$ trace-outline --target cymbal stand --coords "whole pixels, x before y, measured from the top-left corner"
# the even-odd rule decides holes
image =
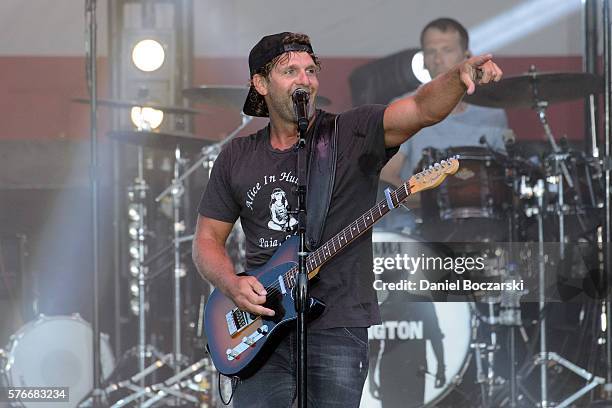
[[[196,162],[183,172],[183,174],[157,196],[155,200],[157,202],[161,201],[166,195],[170,194],[175,187],[175,183],[182,185],[183,181],[187,178],[202,165],[210,161],[214,161],[222,148],[227,143],[237,136],[237,134],[249,124],[253,117],[243,114],[241,114],[242,123],[221,142],[208,146],[202,149],[200,158]]]
[[[180,240],[181,235],[184,230],[184,223],[181,219],[180,209],[184,188],[182,182],[178,182],[181,168],[185,161],[182,157],[180,148],[178,145],[175,150],[174,178],[172,182],[171,190],[173,207],[174,261],[174,270],[173,281],[174,285],[173,300],[174,315],[173,322],[173,351],[170,360],[174,369],[175,375],[163,383],[169,386],[175,384],[172,380],[178,376],[182,377],[185,370],[181,371],[181,365],[184,359],[181,352],[181,278],[185,276],[185,272],[180,257]],[[131,397],[131,401],[137,394],[151,399],[141,401],[141,407],[150,406],[147,401],[153,400],[157,402],[167,397],[173,397],[175,405],[179,404],[181,399],[191,402],[197,402],[197,399],[190,395],[175,389],[170,389],[165,386],[154,388],[154,386],[149,386],[144,389],[136,390],[136,394]],[[159,389],[162,395],[153,393],[158,389]],[[151,372],[158,368],[151,366]],[[146,369],[140,372],[147,375]]]
[[[184,268],[181,263],[180,254],[180,245],[186,240],[181,236],[185,229],[184,223],[181,219],[180,209],[182,197],[184,193],[184,180],[192,174],[203,163],[210,160],[213,154],[215,158],[222,146],[229,142],[233,138],[251,121],[252,117],[242,114],[242,124],[236,129],[222,142],[204,149],[202,153],[202,157],[198,160],[181,175],[181,168],[185,161],[181,156],[180,146],[175,149],[174,177],[170,186],[157,196],[155,201],[160,202],[166,195],[171,194],[173,206],[173,233],[174,255],[174,284],[173,303],[174,307],[173,332],[173,359],[175,375],[163,383],[165,387],[160,388],[160,393],[150,396],[151,387],[147,387],[147,394],[156,402],[167,397],[174,397],[177,403],[180,398],[191,402],[192,396],[173,389],[168,388],[180,379],[191,373],[190,368],[181,371],[181,363],[183,359],[181,351],[181,279],[185,274]]]
[[[147,267],[143,265],[146,251],[145,242],[147,232],[146,227],[146,210],[145,203],[148,187],[144,177],[144,157],[143,147],[138,147],[137,158],[138,174],[134,181],[134,184],[128,188],[128,198],[131,203],[135,204],[134,213],[128,212],[128,217],[137,222],[137,231],[136,235],[137,243],[137,253],[129,255],[137,255],[136,261],[138,269],[138,371],[145,371],[146,349],[146,281]],[[142,377],[140,384],[141,388],[145,386],[144,381]]]
[[[565,207],[564,200],[564,193],[563,178],[565,179],[569,188],[573,189],[575,185],[565,162],[567,155],[563,153],[555,141],[552,131],[547,121],[546,110],[548,103],[537,99],[537,83],[534,82],[533,88],[534,92],[534,108],[543,127],[548,140],[552,147],[555,167],[554,172],[558,188],[557,195],[558,193],[557,213],[559,220],[559,246],[561,260],[565,257],[565,239],[564,216]]]
[[[181,347],[181,279],[185,274],[184,268],[181,264],[180,253],[180,243],[178,240],[184,230],[184,223],[180,218],[180,213],[181,199],[184,193],[184,184],[176,182],[180,173],[180,169],[184,161],[181,157],[181,148],[177,146],[175,150],[175,155],[174,174],[172,194],[173,211],[174,253],[174,325],[173,338],[175,369],[175,374],[180,373]]]
[[[538,227],[538,283],[539,287],[538,289],[540,320],[540,353],[535,357],[534,365],[540,365],[540,402],[539,406],[542,408],[551,407],[551,403],[548,399],[548,391],[547,387],[548,383],[547,373],[548,363],[553,362],[562,366],[575,374],[584,378],[587,382],[587,384],[558,404],[554,405],[557,408],[563,408],[567,407],[599,385],[605,383],[604,379],[596,376],[566,359],[556,353],[547,351],[546,334],[546,318],[544,312],[546,301],[545,257],[544,246],[544,237],[543,218],[545,210],[544,197],[545,185],[544,180],[539,179],[532,188],[533,196],[537,198],[537,208],[530,209],[530,213],[536,215]]]
[[[535,361],[535,365],[540,364],[540,408],[544,408],[549,407],[547,384],[548,383],[546,361],[539,360],[547,354],[546,347],[546,322],[544,313],[545,303],[545,265],[544,240],[543,217],[545,209],[544,201],[545,183],[543,179],[538,179],[533,187],[525,188],[529,190],[529,195],[535,197],[537,202],[537,206],[526,209],[528,216],[535,215],[537,220],[538,232],[538,290],[540,321],[540,356]]]
[[[606,382],[604,389],[608,401],[612,399],[612,319],[611,313],[612,301],[611,283],[612,279],[612,255],[611,251],[612,225],[611,179],[612,161],[611,141],[612,131],[612,44],[611,9],[610,0],[601,0],[604,31],[603,29],[604,77],[604,96],[605,112],[604,145],[605,193],[605,224],[603,241],[604,255],[604,282],[606,282],[605,304],[606,342]]]
[[[155,394],[147,396],[151,397],[141,405],[141,408],[147,408],[152,406],[167,397],[173,396],[178,399],[182,399],[194,404],[198,404],[198,398],[192,395],[182,392],[182,388],[188,388],[194,382],[193,378],[196,374],[209,369],[209,363],[207,358],[203,358],[175,375],[160,383],[148,387],[149,390]],[[190,376],[187,380],[181,381],[183,378]]]

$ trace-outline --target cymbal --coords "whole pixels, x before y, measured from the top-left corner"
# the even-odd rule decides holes
[[[212,85],[203,85],[198,87],[188,88],[183,90],[183,96],[195,102],[217,106],[230,109],[237,109],[241,111],[248,93],[249,88],[245,86],[235,85],[222,85],[218,86]],[[332,101],[328,98],[317,94],[316,101],[317,106],[322,107],[329,106]]]
[[[165,132],[147,131],[123,130],[121,131],[113,131],[108,133],[109,138],[124,143],[140,146],[167,149],[173,149],[177,146],[187,150],[197,150],[214,142],[195,137],[193,134],[185,132],[177,132],[169,133]]]
[[[147,107],[159,110],[165,113],[180,114],[199,114],[200,111],[191,108],[167,105],[138,101],[131,101],[107,99],[97,99],[98,104],[102,106],[107,106],[117,108]],[[90,104],[90,99],[86,98],[73,98],[74,102]]]
[[[601,77],[588,73],[549,73],[531,72],[524,75],[505,78],[498,82],[494,82],[477,87],[475,93],[464,97],[465,102],[476,105],[499,108],[534,107],[536,100],[549,102],[549,104],[576,99],[601,92],[603,88],[603,81]]]

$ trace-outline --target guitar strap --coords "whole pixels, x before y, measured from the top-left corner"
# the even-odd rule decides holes
[[[313,251],[320,244],[331,199],[335,179],[337,154],[337,121],[338,115],[318,111],[318,116],[310,139],[307,181],[306,200],[307,218],[306,243],[309,250]],[[305,154],[305,149],[301,149],[300,154]]]

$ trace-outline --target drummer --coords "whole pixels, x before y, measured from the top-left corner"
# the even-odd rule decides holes
[[[480,143],[482,135],[491,148],[504,151],[503,134],[509,134],[507,118],[504,110],[471,105],[461,101],[451,114],[444,120],[433,126],[425,128],[402,144],[399,151],[387,164],[382,170],[381,179],[386,182],[398,186],[411,176],[422,156],[423,149],[427,147],[442,149],[454,146],[487,146]],[[469,49],[469,37],[465,28],[456,20],[449,18],[439,18],[428,23],[421,32],[420,41],[424,56],[424,64],[433,79],[450,69],[458,63],[471,56]],[[407,204],[416,208],[417,204],[414,200]],[[400,225],[397,229],[401,229],[407,225]]]

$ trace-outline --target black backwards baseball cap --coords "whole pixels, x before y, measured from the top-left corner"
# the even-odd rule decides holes
[[[267,64],[276,57],[287,52],[307,52],[312,55],[314,55],[310,42],[304,43],[292,43],[284,44],[285,37],[294,33],[288,32],[283,32],[276,34],[265,36],[252,48],[249,54],[249,66],[251,79]],[[244,104],[243,111],[246,115],[260,117],[268,117],[268,110],[263,96],[258,93],[252,84],[251,84],[246,100]]]

